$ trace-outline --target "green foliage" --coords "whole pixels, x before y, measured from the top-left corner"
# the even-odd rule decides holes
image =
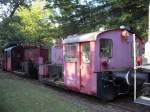
[[[50,14],[52,13],[45,9],[43,9],[43,7],[40,2],[34,2],[30,8],[21,7],[17,10],[16,15],[20,17],[21,18],[21,22],[23,26],[21,27],[21,31],[28,34],[29,36],[30,34],[30,37],[26,39],[30,42],[34,42],[34,43],[38,42],[42,42],[44,38],[49,38],[50,34],[50,33],[49,29],[51,25],[50,24],[48,20],[48,16],[52,15]]]
[[[21,22],[20,24],[21,19],[18,17],[14,16],[12,19],[8,18],[7,19],[6,17],[4,21],[0,23],[0,45],[1,45],[0,47],[3,47],[6,43],[14,41],[13,42],[21,41],[25,40],[26,35],[20,31]]]
[[[44,8],[45,3],[38,1],[36,1],[32,3],[32,4],[29,8],[22,6],[19,7],[16,12],[14,16],[5,18],[1,23],[0,26],[0,42],[2,43],[1,46],[3,46],[7,43],[13,41],[17,42],[20,41],[27,43],[38,43],[46,45],[52,42],[52,39],[57,37],[56,32],[55,24],[49,21],[49,17],[53,15],[51,11]]]
[[[104,27],[107,29],[117,28],[123,25],[131,27],[133,31],[142,36],[147,38],[148,30],[148,0],[134,0],[130,1],[130,0],[77,0],[47,0],[48,4],[39,0],[34,0],[31,5],[27,8],[25,4],[25,0],[2,0],[0,3],[6,4],[8,3],[12,3],[11,11],[15,11],[11,13],[12,16],[5,18],[0,24],[0,42],[1,46],[10,41],[20,41],[36,43],[50,44],[54,38],[64,38],[68,35],[78,33],[78,34],[87,32],[98,31],[100,27]],[[27,0],[30,1],[32,0]]]
[[[130,26],[133,30],[133,31],[142,36],[147,37],[148,21],[148,8],[149,0],[138,0],[138,3],[136,0],[132,0],[132,2],[129,0],[112,0],[111,2],[107,0],[104,0],[105,2],[106,7],[109,7],[109,11],[108,9],[109,15],[107,15],[111,18],[109,22],[108,20],[109,27],[117,27],[119,25],[125,25]]]
[[[95,31],[102,27],[109,28],[107,29],[117,28],[122,25],[129,26],[133,29],[136,33],[145,37],[147,37],[148,19],[148,5],[149,1],[147,0],[138,0],[131,0],[133,1],[127,0],[87,0],[83,3],[80,2],[82,1],[76,0],[48,0],[49,4],[48,8],[53,9],[55,9],[57,13],[59,8],[59,13],[60,14],[56,14],[55,18],[56,21],[61,24],[60,30],[61,30],[63,37],[70,34],[78,33],[82,33],[86,32]]]

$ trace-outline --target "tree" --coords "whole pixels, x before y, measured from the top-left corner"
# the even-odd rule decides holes
[[[78,33],[78,34],[87,32],[98,31],[100,27],[104,27],[107,29],[117,28],[122,25],[130,26],[136,33],[144,37],[147,37],[148,21],[148,0],[138,0],[138,3],[136,0],[132,0],[132,2],[129,0],[81,0],[85,2],[81,2],[80,0],[46,0],[49,2],[42,2],[42,0],[35,0],[27,9],[23,4],[30,3],[23,0],[0,0],[0,3],[3,3],[5,5],[11,5],[10,11],[9,16],[5,18],[0,24],[0,43],[4,44],[9,41],[19,41],[39,43],[47,44],[51,43],[53,39],[58,38],[66,38],[66,36]]]
[[[10,42],[21,42],[19,41],[26,43],[38,43],[42,44],[47,45],[50,43],[52,43],[52,39],[56,37],[57,37],[57,30],[54,24],[50,21],[49,20],[49,16],[53,16],[52,12],[44,8],[45,3],[44,3],[40,1],[34,1],[30,7],[29,8],[23,7],[25,6],[20,6],[12,17],[6,17],[0,24],[0,45],[3,46],[7,43]]]
[[[97,31],[99,28],[104,27],[107,29],[117,28],[122,25],[125,25],[131,27],[136,33],[145,37],[147,36],[148,20],[148,5],[149,1],[147,0],[138,0],[138,2],[135,0],[129,1],[131,0],[87,0],[83,3],[82,3],[78,0],[48,0],[49,4],[48,8],[52,9],[56,11],[56,15],[54,19],[60,24],[61,24],[60,28],[60,32],[62,32],[63,37],[67,37],[65,36],[68,35],[76,33],[81,33],[93,31]]]
[[[0,24],[0,49],[4,47],[6,43],[7,44],[9,42],[17,42],[24,41],[26,36],[28,35],[26,35],[22,32],[20,30],[21,23],[21,19],[18,17],[17,16],[13,16],[10,20],[10,18],[5,18]]]
[[[112,0],[111,2],[107,0],[103,0],[104,2],[104,3],[108,9],[109,17],[108,22],[109,27],[117,27],[119,25],[125,25],[129,26],[138,34],[142,36],[147,37],[148,21],[148,8],[149,0],[138,0],[138,3],[136,0],[132,0],[132,2],[129,0]]]
[[[30,42],[32,42],[37,43],[35,42],[44,43],[42,42],[47,43],[51,42],[52,36],[56,37],[55,36],[53,33],[54,28],[55,28],[53,23],[50,21],[49,20],[48,16],[53,16],[53,15],[52,11],[50,11],[44,8],[45,4],[45,2],[42,2],[37,1],[33,2],[31,7],[29,8],[21,7],[17,10],[16,15],[20,17],[21,18],[22,28],[21,26],[21,31],[29,35],[29,38],[26,39]]]

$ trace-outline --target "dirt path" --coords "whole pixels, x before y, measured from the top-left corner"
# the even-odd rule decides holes
[[[16,76],[13,74],[0,72],[0,90],[8,94],[3,95],[5,94],[0,94],[2,96],[0,99],[5,101],[4,103],[0,103],[0,110],[1,108],[4,110],[0,112],[51,112],[101,112],[150,112],[148,108],[140,105],[134,104],[130,98],[126,97],[122,97],[112,102],[102,102],[102,101],[95,98],[96,97],[91,97],[70,91],[66,91],[62,89],[53,87],[46,86],[42,84],[35,80],[27,79],[20,77]],[[11,109],[18,109],[18,111],[12,111],[14,110],[8,111],[6,107],[1,107],[8,105],[9,105],[10,110]],[[20,105],[14,108],[10,107],[15,105],[18,104]],[[18,93],[23,93],[19,97]],[[24,110],[19,109],[23,106]],[[11,99],[13,94],[14,99]],[[36,101],[37,105],[36,105],[34,101]],[[19,104],[21,101],[22,105],[20,104]],[[6,105],[4,104],[6,101]],[[29,102],[30,106],[28,104]]]

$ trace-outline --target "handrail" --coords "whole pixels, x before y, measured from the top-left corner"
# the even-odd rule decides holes
[[[136,68],[137,70],[136,63],[136,43],[135,34],[133,34],[133,52],[134,62],[133,60],[134,66],[134,101],[135,101],[137,97],[136,94]]]

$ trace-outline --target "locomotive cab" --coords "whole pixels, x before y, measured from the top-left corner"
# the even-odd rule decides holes
[[[129,92],[133,90],[134,81],[133,64],[134,66],[133,55],[133,34],[125,29],[112,29],[114,30],[109,30],[101,32],[96,32],[80,35],[76,35],[70,36],[63,41],[64,55],[64,84],[67,88],[87,94],[96,96],[99,98],[106,100],[112,100],[117,96],[121,94],[126,94],[131,93]],[[137,54],[136,61],[137,59],[137,65],[141,65],[142,63],[141,56],[142,58],[143,48],[144,45],[142,40],[140,37],[136,36]],[[144,73],[137,73],[137,77],[138,81],[137,86],[140,87],[146,79],[147,77],[148,76]]]
[[[98,97],[102,98],[106,100],[110,100],[114,98],[118,95],[122,94],[126,94],[133,90],[133,84],[134,86],[133,79],[134,75],[133,70],[133,44],[133,37],[132,33],[126,31],[128,30],[125,29],[119,29],[117,30],[113,30],[108,32],[110,33],[105,32],[98,35],[96,42],[96,50],[97,48],[99,52],[96,52],[95,65],[96,63],[95,70],[97,74],[97,93]],[[136,62],[139,67],[142,63],[142,58],[143,48],[144,44],[142,39],[141,38],[137,36],[136,39],[137,53]],[[146,74],[139,73],[137,77],[138,77],[138,86],[141,86],[142,82],[146,79]],[[124,32],[126,32],[125,36],[124,33]]]

